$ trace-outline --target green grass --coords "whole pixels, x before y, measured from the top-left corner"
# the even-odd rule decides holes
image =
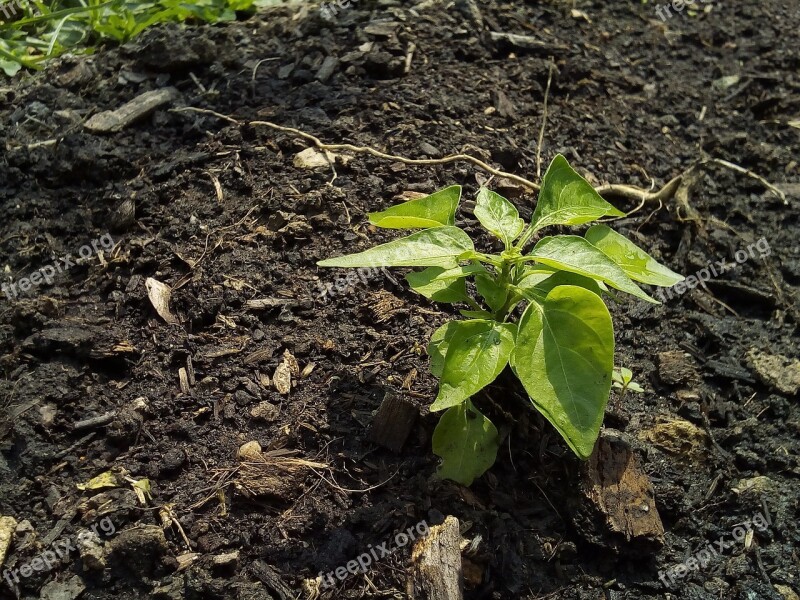
[[[237,11],[251,10],[255,0],[149,0],[141,1],[109,0],[52,0],[48,3],[37,0],[0,0],[0,68],[7,76],[14,76],[21,68],[40,69],[44,61],[67,52],[91,52],[100,43],[106,41],[125,43],[153,24],[168,22],[213,22],[235,20]]]

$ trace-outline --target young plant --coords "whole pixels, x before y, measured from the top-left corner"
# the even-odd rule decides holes
[[[499,443],[498,429],[473,405],[472,398],[510,365],[535,407],[551,423],[579,458],[589,459],[600,430],[613,379],[614,363],[614,336],[611,318],[602,298],[613,288],[658,305],[636,282],[668,287],[684,279],[604,224],[593,224],[584,235],[552,235],[543,237],[528,251],[527,246],[540,230],[557,225],[580,225],[605,217],[620,217],[625,215],[600,197],[593,187],[572,169],[565,158],[558,154],[545,173],[530,225],[525,223],[509,200],[485,188],[480,189],[474,214],[484,228],[503,243],[499,255],[479,252],[466,232],[455,226],[455,215],[461,196],[461,186],[451,186],[424,198],[409,201],[369,215],[370,222],[380,228],[422,230],[408,236],[358,253],[320,261],[322,267],[426,267],[405,277],[413,290],[436,302],[465,304],[470,308],[458,311],[467,319],[447,322],[434,333],[428,346],[431,372],[440,380],[438,395],[429,410],[443,413],[433,435],[433,451],[443,459],[438,475],[468,485],[494,463]],[[477,298],[469,294],[466,280],[473,279]]]

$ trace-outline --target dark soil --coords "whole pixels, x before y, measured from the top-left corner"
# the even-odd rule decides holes
[[[663,23],[652,4],[630,1],[564,3],[478,3],[479,16],[466,3],[363,1],[327,24],[313,7],[276,8],[234,25],[192,28],[155,28],[128,46],[53,64],[46,71],[0,87],[5,151],[0,166],[2,282],[15,282],[83,248],[87,258],[17,297],[1,297],[0,514],[21,522],[3,569],[19,569],[58,540],[70,539],[108,517],[115,533],[98,528],[100,563],[74,552],[11,588],[0,579],[0,598],[73,598],[76,585],[83,598],[404,598],[409,546],[315,596],[313,580],[424,520],[431,526],[454,514],[472,545],[465,553],[468,598],[597,598],[790,599],[799,591],[800,410],[796,389],[775,383],[754,365],[751,351],[798,358],[800,131],[787,122],[800,119],[800,13],[794,1],[699,2],[700,14],[677,13]],[[749,168],[786,192],[786,203],[753,178],[718,166],[708,167],[688,198],[699,219],[683,220],[674,204],[648,206],[614,225],[675,270],[689,275],[764,238],[770,248],[707,284],[655,307],[623,299],[612,307],[617,333],[617,363],[631,367],[646,393],[614,397],[605,426],[618,430],[650,476],[666,533],[661,548],[627,547],[581,518],[580,465],[552,429],[530,410],[509,378],[475,399],[509,435],[495,466],[469,489],[433,478],[437,462],[429,443],[437,418],[426,411],[437,390],[423,351],[429,334],[455,312],[414,296],[398,271],[380,274],[320,300],[319,283],[335,282],[342,272],[318,270],[315,261],[393,237],[368,226],[365,212],[388,206],[403,191],[429,192],[458,182],[469,201],[486,176],[466,164],[412,168],[361,155],[336,167],[338,175],[294,167],[293,158],[308,142],[261,127],[233,125],[212,116],[163,109],[116,134],[90,134],[81,123],[96,112],[115,108],[146,90],[172,85],[181,92],[174,105],[208,108],[243,120],[264,119],[305,130],[329,142],[363,143],[412,158],[468,151],[512,172],[533,179],[550,55],[555,61],[542,156],[544,166],[559,151],[596,183],[662,184],[707,155]],[[368,427],[387,390],[418,402],[422,414],[401,452],[393,454],[368,440]],[[731,542],[739,525],[763,517],[766,523],[681,578],[676,567],[722,537]],[[169,325],[152,308],[144,282],[151,277],[174,287],[170,308],[180,323]],[[278,393],[271,381],[287,350],[304,371],[287,397]],[[260,468],[239,470],[238,447],[254,439],[270,455]],[[541,40],[541,47],[518,48],[491,41],[488,31],[519,33]],[[77,486],[112,469],[121,487],[81,491]],[[528,217],[536,197],[505,185],[504,190]],[[153,498],[141,503],[129,482],[148,478]],[[75,423],[113,411],[101,424],[75,428]],[[796,361],[778,375],[797,378]],[[460,221],[472,228],[472,213],[462,209]],[[273,298],[261,309],[248,301]]]

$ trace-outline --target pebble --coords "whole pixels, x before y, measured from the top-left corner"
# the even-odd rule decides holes
[[[166,452],[161,463],[161,468],[163,472],[174,472],[179,470],[186,462],[186,454],[182,448],[173,448]]]
[[[280,409],[275,405],[267,401],[263,401],[251,409],[250,414],[254,419],[262,420],[268,422],[274,421],[279,417]]]

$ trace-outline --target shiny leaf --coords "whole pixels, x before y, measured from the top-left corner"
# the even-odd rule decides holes
[[[611,317],[601,298],[592,292],[576,286],[561,286],[552,290],[542,304],[531,302],[520,320],[515,348],[511,360],[513,368],[535,406],[556,428],[573,451],[582,459],[587,459],[591,454],[600,429],[612,382],[614,339]]]
[[[401,229],[428,228],[442,226],[454,225],[455,219],[455,213],[461,197],[462,188],[458,185],[454,185],[422,198],[411,200],[391,207],[384,211],[369,213],[369,219],[371,223],[382,228]]]

